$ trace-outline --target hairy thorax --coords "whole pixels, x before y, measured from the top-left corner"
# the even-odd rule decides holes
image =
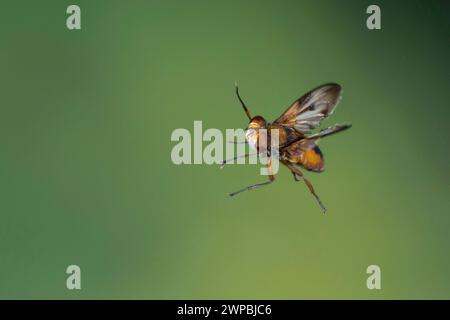
[[[290,128],[288,128],[274,124],[270,124],[265,128],[250,128],[246,130],[246,139],[252,149],[258,151],[258,153],[263,153],[270,149],[270,146],[275,147],[281,148],[286,146],[304,137],[303,135]],[[279,141],[275,141],[276,138]]]

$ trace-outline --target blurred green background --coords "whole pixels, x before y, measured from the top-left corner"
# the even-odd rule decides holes
[[[45,1],[10,1],[2,1],[0,16],[0,298],[42,299],[119,298],[131,299],[224,298],[298,299],[311,298],[363,299],[450,298],[449,106],[450,6],[446,1],[376,1],[382,12],[382,30],[372,32],[366,28],[366,8],[372,1]],[[176,128],[193,128],[193,120],[203,120],[203,128],[244,128],[248,122],[234,95],[234,82],[238,80],[242,94],[252,113],[275,119],[292,101],[318,85],[332,81],[344,86],[343,98],[335,114],[324,122],[323,127],[339,122],[353,122],[352,130],[323,140],[320,145],[326,159],[326,170],[323,174],[307,173],[329,210],[324,216],[303,184],[294,182],[289,172],[281,168],[274,185],[229,199],[226,193],[263,180],[256,165],[233,166],[173,165],[170,158],[172,131]],[[78,264],[82,271],[82,291],[70,291],[65,288],[67,265]],[[81,7],[82,31],[69,31],[66,27],[66,6],[75,3]],[[382,267],[381,291],[366,289],[366,267],[374,263]]]

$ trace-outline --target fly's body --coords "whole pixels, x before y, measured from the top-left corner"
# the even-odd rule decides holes
[[[236,85],[236,93],[239,100],[250,121],[246,134],[246,140],[258,155],[268,155],[272,152],[276,152],[279,159],[292,173],[297,182],[299,177],[304,181],[310,191],[317,200],[324,212],[327,210],[315,192],[313,186],[304,176],[298,167],[315,172],[322,172],[324,168],[324,157],[317,144],[319,139],[344,130],[350,128],[351,124],[338,124],[311,135],[310,131],[319,126],[321,121],[333,113],[340,99],[341,87],[337,84],[331,83],[317,87],[298,99],[277,119],[270,124],[261,116],[251,117],[247,107],[239,95],[238,87]],[[269,174],[269,181],[251,186],[229,194],[231,196],[269,184],[274,181],[274,174]],[[271,150],[271,136],[275,131],[278,137],[278,143],[277,150]],[[271,173],[271,162],[268,162],[268,169]]]
[[[300,140],[304,136],[292,129],[281,126],[277,124],[267,124],[265,121],[263,122],[258,119],[255,122],[252,118],[249,127],[245,132],[246,140],[252,148],[254,150],[261,150],[261,151],[269,149],[266,147],[271,145],[271,133],[276,132],[278,139],[278,144],[280,148],[288,145],[296,141]]]

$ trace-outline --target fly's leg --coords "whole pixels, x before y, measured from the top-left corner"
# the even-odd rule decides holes
[[[236,156],[236,157],[225,160],[222,161],[220,168],[223,168],[227,163],[231,162],[240,158],[246,158],[250,156],[257,155],[255,154],[243,154],[245,155]]]
[[[230,193],[229,192],[229,196],[234,196],[238,194],[243,192],[248,191],[259,188],[263,186],[271,184],[275,179],[273,173],[271,160],[269,160],[268,163],[269,181],[252,185],[249,186],[237,191]]]
[[[269,184],[273,182],[274,180],[274,176],[269,176],[269,181],[252,185],[249,186],[237,191],[230,193],[229,192],[229,196],[234,196],[240,193],[245,191],[249,191],[255,189]]]
[[[282,161],[283,164],[287,166],[294,175],[294,178],[298,181],[296,177],[297,176],[298,176],[303,179],[303,180],[311,193],[315,198],[320,206],[323,212],[324,213],[325,213],[327,209],[326,208],[316,193],[313,186],[309,180],[305,178],[305,177],[302,172],[287,161]]]

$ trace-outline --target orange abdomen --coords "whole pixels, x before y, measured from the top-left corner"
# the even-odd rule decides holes
[[[324,158],[322,153],[318,146],[312,142],[307,140],[301,140],[290,145],[282,150],[282,158],[292,163],[297,164],[310,171],[318,172],[322,172],[324,169]]]
[[[300,162],[299,164],[306,169],[312,171],[320,172],[324,170],[324,162],[323,155],[318,146],[315,146],[314,148],[303,151],[300,156]]]

